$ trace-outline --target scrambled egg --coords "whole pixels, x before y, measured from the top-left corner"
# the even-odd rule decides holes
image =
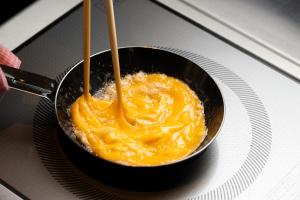
[[[141,72],[133,75],[128,75],[123,78],[121,82],[122,88],[122,106],[118,106],[114,83],[109,84],[99,93],[97,98],[90,95],[87,98],[83,95],[72,104],[70,112],[76,135],[81,141],[86,146],[96,155],[104,159],[119,163],[126,165],[137,166],[150,166],[164,164],[179,160],[192,153],[201,143],[204,139],[207,132],[205,124],[203,105],[194,92],[183,82],[174,78],[161,74],[146,74]]]

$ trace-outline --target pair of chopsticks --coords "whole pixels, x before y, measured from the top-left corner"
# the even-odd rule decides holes
[[[119,63],[118,48],[116,30],[114,12],[113,4],[113,0],[105,0],[107,19],[109,32],[109,36],[112,55],[113,61],[114,76],[116,84],[118,103],[121,107],[122,101],[120,77],[120,68]],[[84,82],[86,83],[90,83],[90,46],[91,24],[91,0],[84,0]],[[84,94],[86,98],[88,97],[90,88],[89,84],[85,84],[84,87]]]

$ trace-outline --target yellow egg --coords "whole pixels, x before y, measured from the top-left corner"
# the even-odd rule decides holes
[[[104,88],[98,98],[91,96],[86,98],[82,95],[71,105],[71,119],[76,130],[75,133],[82,141],[95,155],[107,160],[127,165],[138,166],[150,166],[164,164],[172,162],[181,159],[190,154],[201,144],[206,135],[206,131],[203,105],[194,92],[183,82],[174,78],[161,74],[153,74],[137,73],[137,74],[125,76],[121,81],[122,87],[123,109],[119,109],[116,98],[115,88],[113,83]]]

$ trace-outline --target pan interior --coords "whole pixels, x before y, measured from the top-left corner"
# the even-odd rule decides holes
[[[199,153],[207,147],[216,136],[223,120],[224,110],[224,105],[222,96],[220,91],[213,79],[199,66],[187,59],[171,52],[153,48],[137,47],[131,47],[129,48],[123,48],[119,49],[119,53],[121,70],[121,76],[128,74],[133,74],[140,71],[148,73],[163,73],[167,75],[181,80],[187,84],[198,96],[204,105],[205,119],[208,130],[207,136],[202,143],[193,154]],[[86,150],[74,136],[73,130],[68,111],[71,105],[78,97],[82,95],[83,89],[83,63],[81,62],[72,68],[63,79],[56,95],[56,112],[59,123],[63,130],[69,137],[74,142]],[[113,80],[113,73],[112,60],[110,50],[93,55],[91,58],[90,85],[90,90],[91,94],[94,94],[108,82]]]

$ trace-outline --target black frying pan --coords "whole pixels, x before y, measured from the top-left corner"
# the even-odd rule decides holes
[[[131,74],[141,71],[148,73],[163,73],[169,76],[174,77],[183,81],[195,92],[204,104],[206,125],[208,129],[207,136],[199,148],[189,156],[175,162],[156,166],[128,166],[105,160],[95,156],[91,153],[74,137],[73,130],[68,112],[70,105],[82,94],[83,82],[83,60],[70,69],[60,83],[46,77],[23,71],[1,66],[8,80],[10,87],[35,94],[46,98],[54,103],[57,119],[61,129],[59,136],[60,137],[62,146],[69,158],[81,169],[92,177],[100,180],[105,183],[121,187],[137,190],[148,190],[164,188],[176,185],[193,176],[192,171],[200,169],[202,164],[200,156],[216,137],[223,120],[224,110],[224,105],[221,93],[217,85],[211,77],[199,66],[187,59],[183,57],[173,53],[155,48],[145,47],[130,47],[119,49],[119,53],[121,70],[121,75]],[[104,51],[91,56],[91,64],[90,91],[92,95],[101,88],[107,82],[113,80],[113,72],[111,51]]]

